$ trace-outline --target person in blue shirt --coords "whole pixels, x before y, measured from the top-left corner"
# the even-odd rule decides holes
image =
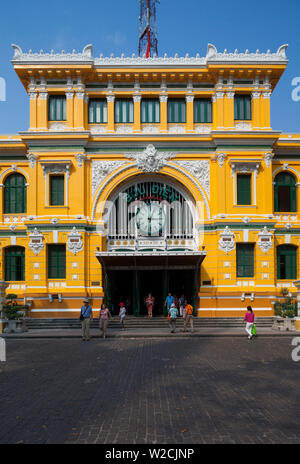
[[[176,330],[176,321],[178,314],[178,310],[175,305],[173,302],[169,310],[170,319],[170,323],[171,333],[174,333]]]
[[[174,298],[171,293],[172,292],[169,292],[167,297],[166,298],[165,302],[165,306],[169,314],[169,311],[171,307],[171,306],[174,302]]]
[[[92,308],[89,304],[89,300],[88,299],[84,299],[84,304],[81,308],[82,324],[82,340],[85,341],[89,341],[90,339],[90,323],[92,319],[93,321],[93,315]]]

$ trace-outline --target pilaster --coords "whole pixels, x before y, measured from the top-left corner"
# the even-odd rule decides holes
[[[160,123],[159,130],[160,128],[160,133],[167,133],[168,131],[167,109],[168,96],[166,95],[160,95]]]
[[[113,133],[115,130],[115,118],[114,114],[115,110],[115,95],[107,95],[107,132],[109,133]]]
[[[193,133],[194,131],[194,95],[187,95],[186,98],[186,133]]]
[[[141,131],[141,99],[142,99],[141,95],[135,95],[133,96],[134,106],[134,119],[133,132],[136,133],[140,133]]]

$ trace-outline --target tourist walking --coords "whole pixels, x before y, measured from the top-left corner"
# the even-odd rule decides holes
[[[89,341],[90,339],[90,323],[92,319],[93,321],[93,315],[92,308],[89,304],[89,300],[85,298],[83,302],[84,304],[81,308],[80,321],[81,319],[82,327],[82,340],[85,341]]]
[[[150,292],[148,295],[148,296],[145,301],[147,307],[148,313],[148,318],[152,318],[152,313],[155,300],[155,299]]]
[[[183,293],[179,299],[179,312],[180,316],[184,318],[185,316],[185,308],[186,302],[184,294]]]
[[[255,314],[254,314],[251,306],[247,306],[247,311],[244,318],[244,321],[246,321],[246,327],[245,329],[248,335],[248,339],[252,339],[253,338],[252,329],[254,324],[255,318]]]
[[[171,329],[171,333],[174,333],[176,330],[176,321],[178,314],[178,310],[173,302],[169,310],[170,319],[169,324]]]
[[[122,328],[122,330],[125,330],[125,322],[126,312],[126,308],[123,302],[121,302],[120,305],[120,309],[119,313],[120,321]]]
[[[100,309],[99,316],[99,326],[100,332],[101,332],[104,339],[106,338],[106,335],[108,323],[109,318],[112,318],[112,316],[109,310],[106,306],[105,304],[102,304]]]
[[[193,318],[193,314],[194,310],[193,306],[186,301],[185,310],[184,325],[183,332],[186,332],[187,326],[190,322],[191,332],[194,333]]]

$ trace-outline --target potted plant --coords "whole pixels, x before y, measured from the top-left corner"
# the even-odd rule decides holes
[[[282,288],[280,293],[283,299],[276,302],[274,306],[275,314],[278,317],[274,323],[275,328],[282,326],[286,330],[294,330],[292,318],[293,320],[297,315],[297,303],[295,299],[293,299],[286,288]]]
[[[28,305],[22,305],[18,304],[17,299],[17,295],[13,294],[6,294],[6,301],[3,307],[3,311],[5,319],[7,322],[6,326],[4,330],[5,333],[16,332],[23,332],[27,331],[25,322],[25,318],[27,314],[28,309]]]

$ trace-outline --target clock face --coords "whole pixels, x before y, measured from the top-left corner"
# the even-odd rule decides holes
[[[153,204],[146,204],[139,209],[136,215],[136,223],[138,228],[142,233],[146,235],[151,236],[159,235],[162,229],[165,222],[165,214],[162,208],[158,205],[151,203]]]

